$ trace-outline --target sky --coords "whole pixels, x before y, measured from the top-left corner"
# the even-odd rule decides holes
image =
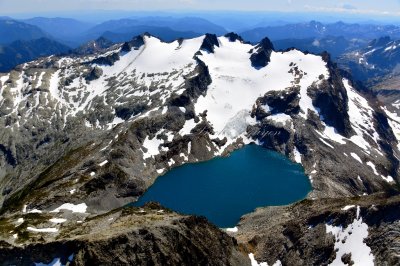
[[[44,12],[65,11],[115,10],[136,11],[144,10],[153,11],[159,10],[172,11],[185,11],[208,10],[215,11],[219,10],[256,11],[306,12],[334,13],[355,14],[360,14],[368,16],[400,16],[400,0],[348,0],[344,1],[320,0],[0,0],[0,16],[19,13],[37,13]]]

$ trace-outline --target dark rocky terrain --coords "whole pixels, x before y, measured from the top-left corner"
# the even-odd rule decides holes
[[[97,53],[101,52],[112,46],[114,43],[102,37],[99,38],[82,45],[70,52],[74,53],[72,54],[81,55],[85,55]]]
[[[338,226],[344,228],[353,228],[353,234],[347,234],[348,242],[352,236],[358,234],[356,223],[365,224],[368,229],[368,237],[363,241],[354,243],[360,250],[364,244],[372,250],[375,265],[399,265],[399,216],[397,210],[400,206],[399,196],[384,194],[376,194],[369,196],[335,199],[305,200],[293,205],[282,207],[259,208],[254,212],[243,217],[238,225],[238,233],[234,234],[240,245],[249,252],[255,253],[256,260],[268,262],[270,266],[279,259],[283,265],[326,265],[333,262],[336,258],[335,242],[339,242],[335,235],[327,232],[329,226]],[[351,264],[346,261],[346,256],[338,258],[346,265]],[[351,254],[348,254],[349,261],[351,261]],[[361,255],[367,257],[367,252]]]
[[[364,221],[368,226],[366,241],[376,264],[395,262],[395,256],[387,255],[384,247],[377,244],[380,235],[396,225],[398,218],[394,215],[387,221],[380,210],[370,211],[368,204],[390,209],[397,204],[399,153],[395,122],[372,95],[364,95],[348,74],[339,70],[326,53],[318,56],[294,50],[275,52],[270,41],[265,39],[255,46],[244,42],[237,34],[218,38],[214,35],[165,43],[149,35],[143,35],[95,54],[79,56],[48,57],[19,66],[10,72],[0,75],[0,209],[2,226],[0,255],[6,265],[15,263],[30,264],[37,260],[47,263],[59,257],[64,264],[73,253],[72,264],[84,264],[90,260],[105,265],[112,259],[120,260],[115,264],[192,264],[197,261],[204,265],[243,265],[243,260],[253,251],[258,261],[280,262],[284,265],[305,264],[327,264],[335,259],[334,237],[321,227],[325,225],[349,225],[354,217],[353,209],[342,213],[341,208],[347,205],[360,205],[360,216],[356,215],[357,222]],[[241,245],[202,218],[182,216],[157,207],[157,211],[145,209],[146,215],[142,216],[139,209],[118,209],[142,195],[158,176],[182,164],[208,160],[218,156],[223,156],[247,143],[255,143],[279,152],[303,166],[312,183],[313,190],[305,201],[291,206],[261,209],[244,217],[239,225],[239,233],[233,235]],[[20,261],[14,261],[16,254],[25,254]],[[316,227],[316,231],[306,231],[307,226]],[[344,261],[354,260],[350,255],[345,255]],[[277,245],[266,245],[272,238]],[[385,221],[384,227],[375,226]],[[129,247],[137,247],[134,253]]]
[[[40,237],[23,229],[24,225],[41,222],[43,224],[48,223],[48,215],[35,214],[35,216],[28,214],[24,217],[24,222],[15,228],[24,238],[16,241],[24,246],[13,247],[6,243],[0,243],[0,260],[3,265],[29,265],[40,262],[48,264],[57,259],[64,264],[68,261],[73,262],[69,265],[109,265],[111,261],[113,265],[191,265],[195,264],[206,265],[243,265],[248,264],[248,257],[240,252],[236,240],[209,223],[205,218],[179,215],[156,204],[149,204],[141,208],[128,207],[111,211],[103,215],[91,217],[81,224],[70,222],[64,223],[56,235],[45,235]],[[8,221],[2,219],[3,224]]]

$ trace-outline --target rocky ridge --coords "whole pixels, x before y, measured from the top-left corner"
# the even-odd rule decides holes
[[[398,236],[399,216],[396,210],[399,206],[399,196],[380,193],[370,196],[335,199],[305,200],[291,206],[259,208],[253,213],[243,216],[238,226],[238,232],[234,234],[240,245],[249,253],[255,253],[256,260],[274,264],[278,260],[284,265],[326,265],[330,264],[339,265],[397,265],[399,261],[399,245]],[[345,253],[349,250],[353,252]]]
[[[114,210],[106,214],[89,218],[78,224],[61,219],[57,222],[63,224],[58,231],[45,234],[32,230],[24,230],[24,225],[37,223],[40,219],[42,225],[47,224],[54,226],[56,220],[49,220],[49,216],[45,214],[27,214],[11,229],[18,232],[19,237],[15,239],[14,247],[4,242],[0,243],[0,259],[1,265],[29,265],[43,263],[47,265],[59,263],[63,265],[86,265],[91,264],[106,265],[111,262],[115,265],[191,265],[195,264],[210,265],[244,265],[248,263],[248,258],[239,251],[236,241],[208,222],[205,218],[179,215],[156,204],[148,204],[142,208],[128,207]],[[24,243],[28,238],[32,243],[20,247],[18,243]],[[7,220],[1,219],[0,223],[5,224]]]

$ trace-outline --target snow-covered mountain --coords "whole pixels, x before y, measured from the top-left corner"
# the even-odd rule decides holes
[[[190,162],[202,161],[226,154],[246,144],[253,142],[277,151],[302,164],[313,185],[313,191],[308,198],[356,196],[393,190],[398,179],[398,141],[383,109],[363,96],[348,77],[343,76],[325,53],[321,56],[303,53],[294,49],[284,52],[275,52],[271,42],[266,38],[256,45],[247,44],[237,35],[232,33],[221,37],[208,34],[194,39],[178,40],[167,43],[149,35],[136,36],[132,41],[110,47],[107,51],[87,56],[48,57],[22,65],[10,72],[0,75],[0,188],[0,212],[4,215],[24,215],[30,212],[40,212],[50,215],[64,209],[72,210],[78,218],[67,218],[84,220],[88,213],[94,214],[112,210],[136,199],[151,185],[158,176],[179,165]],[[2,238],[14,244],[13,234],[2,232]]]
[[[255,46],[245,43],[237,36],[233,34],[218,38],[211,34],[198,38],[165,43],[154,37],[147,35],[137,37],[129,43],[113,46],[106,53],[81,57],[51,57],[25,64],[11,72],[0,76],[1,86],[1,122],[4,126],[2,136],[3,164],[15,167],[43,158],[44,153],[52,153],[56,144],[64,148],[82,145],[85,138],[94,134],[106,136],[113,133],[116,138],[93,144],[99,147],[99,160],[105,161],[113,150],[111,145],[135,125],[143,128],[144,120],[166,120],[153,125],[147,125],[149,132],[137,132],[138,157],[142,157],[143,169],[154,171],[154,177],[185,161],[202,160],[227,152],[233,144],[240,142],[246,143],[254,141],[282,152],[297,159],[304,157],[303,163],[309,172],[314,171],[313,152],[298,140],[297,122],[310,126],[316,124],[308,134],[313,134],[312,141],[325,149],[335,147],[353,147],[354,151],[344,152],[349,156],[354,153],[357,161],[370,161],[373,166],[377,157],[384,161],[370,169],[371,175],[363,174],[368,178],[375,177],[377,183],[392,181],[397,172],[387,160],[382,142],[397,141],[380,136],[380,123],[376,122],[380,111],[375,108],[353,88],[350,81],[340,76],[326,58],[293,50],[285,52],[274,52],[268,39]],[[195,135],[198,130],[205,139],[207,151],[197,151],[196,144],[184,137]],[[177,153],[171,151],[178,139],[186,145]],[[271,137],[269,132],[284,130],[287,137],[283,140],[281,134]],[[348,189],[339,189],[343,194],[349,194]],[[65,153],[61,150],[56,150],[59,157]],[[9,178],[8,182],[14,183],[16,178]],[[148,164],[149,160],[160,162]],[[77,136],[83,139],[74,142]],[[52,159],[47,159],[44,166]]]

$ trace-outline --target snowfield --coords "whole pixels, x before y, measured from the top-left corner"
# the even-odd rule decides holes
[[[335,238],[335,248],[337,251],[335,260],[329,265],[345,265],[341,260],[342,256],[346,254],[351,254],[351,258],[354,262],[354,265],[373,266],[374,264],[374,257],[371,251],[371,248],[365,244],[364,240],[368,235],[368,225],[363,222],[360,216],[360,208],[358,205],[357,210],[357,215],[353,222],[345,228],[341,226],[333,226],[326,223],[326,232],[332,234]],[[353,206],[346,206],[341,210],[349,210],[355,207]]]
[[[327,78],[329,75],[326,64],[320,56],[310,55],[306,55],[299,51],[295,50],[283,53],[281,52],[272,52],[271,61],[266,67],[258,70],[254,68],[251,64],[249,51],[254,48],[252,45],[239,42],[230,42],[228,38],[224,37],[219,38],[220,47],[216,47],[214,53],[207,53],[199,57],[209,68],[210,74],[213,82],[208,89],[207,95],[198,99],[195,108],[198,114],[208,109],[207,116],[217,134],[221,133],[224,129],[227,123],[239,113],[245,111],[250,112],[255,101],[269,91],[286,89],[295,85],[295,75],[288,72],[291,68],[290,64],[295,63],[299,69],[306,73],[300,81],[301,93],[300,105],[302,112],[302,116],[306,117],[308,110],[317,112],[315,108],[312,104],[311,98],[307,95],[307,88],[315,82],[319,82],[319,77],[322,73]]]

